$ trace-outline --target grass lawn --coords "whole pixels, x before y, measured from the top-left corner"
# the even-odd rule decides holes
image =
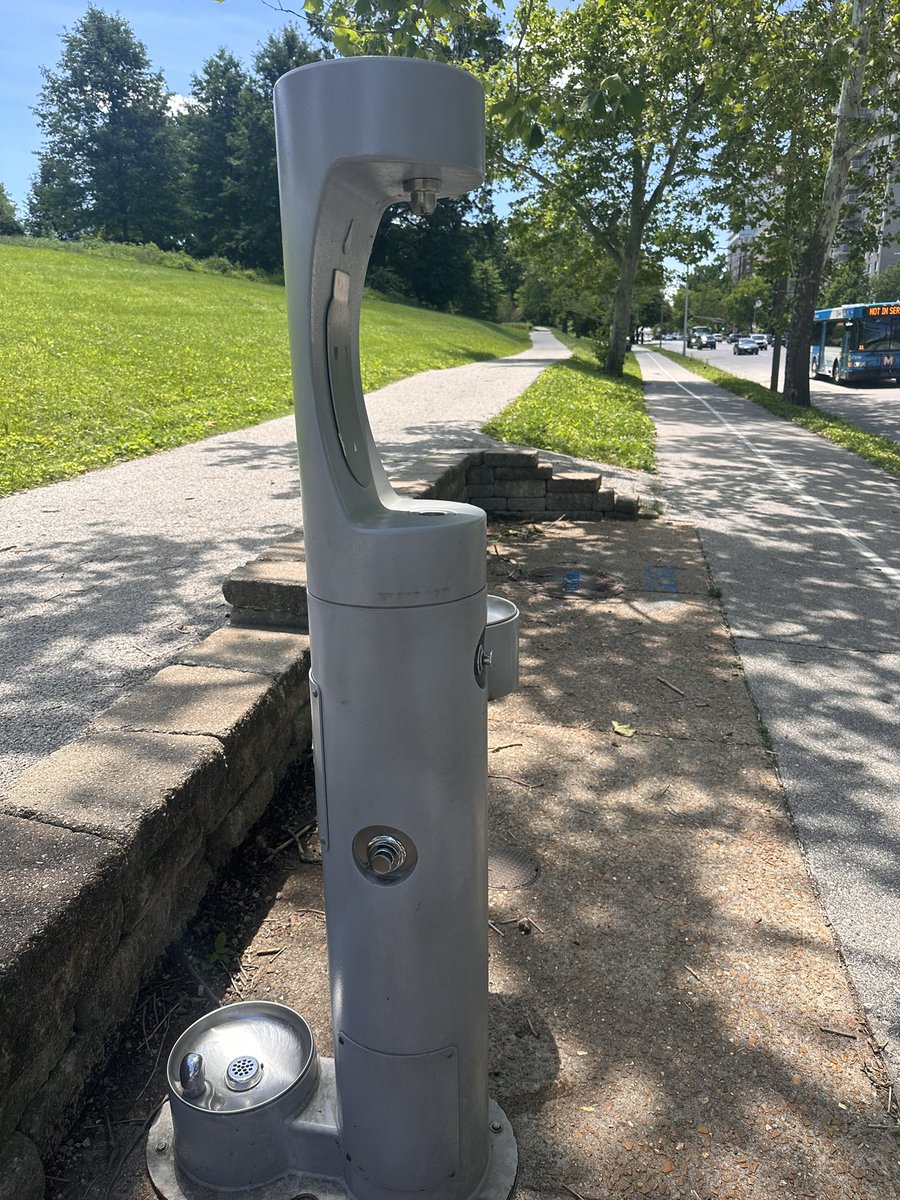
[[[288,413],[292,406],[284,295],[281,287],[207,272],[178,270],[96,252],[72,253],[0,243],[0,496]],[[367,294],[362,315],[361,349],[363,385],[369,391],[418,371],[510,355],[530,345],[526,332],[397,305]]]
[[[814,406],[801,407],[785,402],[775,393],[758,383],[736,376],[703,362],[663,349],[662,354],[696,374],[735,394],[752,401],[774,414],[822,436],[859,456],[892,475],[900,477],[900,443],[890,438],[863,430],[835,415]]]
[[[573,351],[573,358],[550,366],[521,396],[483,427],[484,432],[500,440],[539,448],[605,463],[650,471],[655,469],[654,449],[655,430],[645,408],[639,369],[632,354],[627,355],[624,375],[617,379],[604,374],[598,365],[590,341],[557,334]]]

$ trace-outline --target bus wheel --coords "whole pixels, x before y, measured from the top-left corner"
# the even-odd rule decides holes
[[[818,361],[816,358],[812,358],[810,366],[809,373],[811,379],[816,379],[818,376]]]
[[[831,374],[832,381],[837,384],[839,384],[843,382],[840,371],[839,361],[835,360],[832,365]]]

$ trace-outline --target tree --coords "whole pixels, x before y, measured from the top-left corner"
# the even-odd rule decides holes
[[[260,46],[254,58],[252,77],[241,92],[230,140],[231,152],[231,173],[227,184],[230,197],[235,201],[239,213],[233,255],[244,265],[277,272],[282,266],[281,229],[277,177],[272,91],[278,78],[288,70],[319,60],[323,55],[301,36],[296,26],[288,25],[277,35],[273,34]]]
[[[45,139],[29,203],[31,225],[60,236],[78,236],[86,232],[117,241],[153,241],[163,246],[173,241],[178,229],[177,162],[173,126],[168,114],[168,97],[160,74],[152,71],[144,45],[136,40],[128,22],[90,5],[83,18],[62,36],[63,51],[56,71],[43,70],[44,83],[35,111]]]
[[[757,270],[779,283],[779,295],[786,295],[788,278],[792,281],[789,338],[783,397],[799,405],[809,405],[808,333],[830,253],[844,215],[847,244],[864,247],[881,204],[892,166],[887,148],[876,144],[880,137],[896,129],[900,102],[894,46],[900,25],[898,0],[803,0],[772,16],[765,44],[748,57],[741,92],[721,114],[719,171],[729,182],[729,197],[736,222],[761,228],[753,254]]]
[[[188,246],[192,253],[202,257],[216,255],[236,259],[241,213],[233,155],[242,97],[249,81],[238,60],[223,48],[204,64],[201,74],[193,76],[192,95],[194,102],[181,119],[188,162],[188,188],[190,197]]]
[[[900,261],[887,268],[870,281],[870,300],[875,301],[897,301],[900,297]]]
[[[15,206],[5,186],[0,182],[0,235],[7,236],[14,236],[24,234],[24,229],[17,216]]]
[[[637,7],[628,0],[589,0],[571,12],[556,13],[547,0],[539,0],[518,10],[519,47],[494,80],[494,107],[519,145],[511,159],[515,181],[532,186],[575,214],[599,256],[611,258],[618,272],[606,369],[620,374],[631,322],[635,283],[642,255],[668,224],[703,226],[701,191],[708,172],[715,117],[757,31],[756,23],[771,7],[765,0],[741,4],[741,14],[684,0],[678,4],[654,0]]]

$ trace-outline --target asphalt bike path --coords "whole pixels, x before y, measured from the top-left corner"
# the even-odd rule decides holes
[[[650,350],[639,351],[649,410],[658,431],[658,465],[668,511],[696,524],[762,721],[776,753],[790,809],[812,873],[877,1037],[887,1041],[886,1055],[895,1078],[900,1077],[900,547],[900,482],[832,444],[716,387]]]
[[[77,737],[95,716],[226,620],[221,584],[231,571],[301,524],[294,419],[286,417],[0,499],[0,789],[32,764]],[[570,353],[550,332],[537,330],[530,349],[509,358],[420,374],[384,388],[366,397],[373,432],[389,471],[409,465],[429,452],[491,443],[478,429],[533,382],[548,364]]]

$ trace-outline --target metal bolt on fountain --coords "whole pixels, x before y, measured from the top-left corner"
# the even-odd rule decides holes
[[[393,58],[357,58],[304,66],[280,78],[275,89],[277,143],[304,523],[312,665],[310,680],[319,828],[322,846],[335,1058],[319,1058],[307,1022],[286,1006],[251,1000],[207,1014],[180,1037],[168,1061],[168,1100],[150,1133],[147,1156],[152,1183],[166,1200],[198,1200],[223,1190],[271,1200],[380,1200],[413,1194],[420,1200],[506,1200],[514,1186],[518,1154],[509,1121],[487,1094],[487,699],[516,687],[518,613],[510,602],[487,597],[485,513],[468,504],[406,500],[391,489],[369,427],[360,381],[359,320],[366,266],[381,215],[388,205],[406,198],[418,213],[431,213],[439,196],[462,193],[481,182],[483,170],[483,94],[475,78],[434,62]]]

